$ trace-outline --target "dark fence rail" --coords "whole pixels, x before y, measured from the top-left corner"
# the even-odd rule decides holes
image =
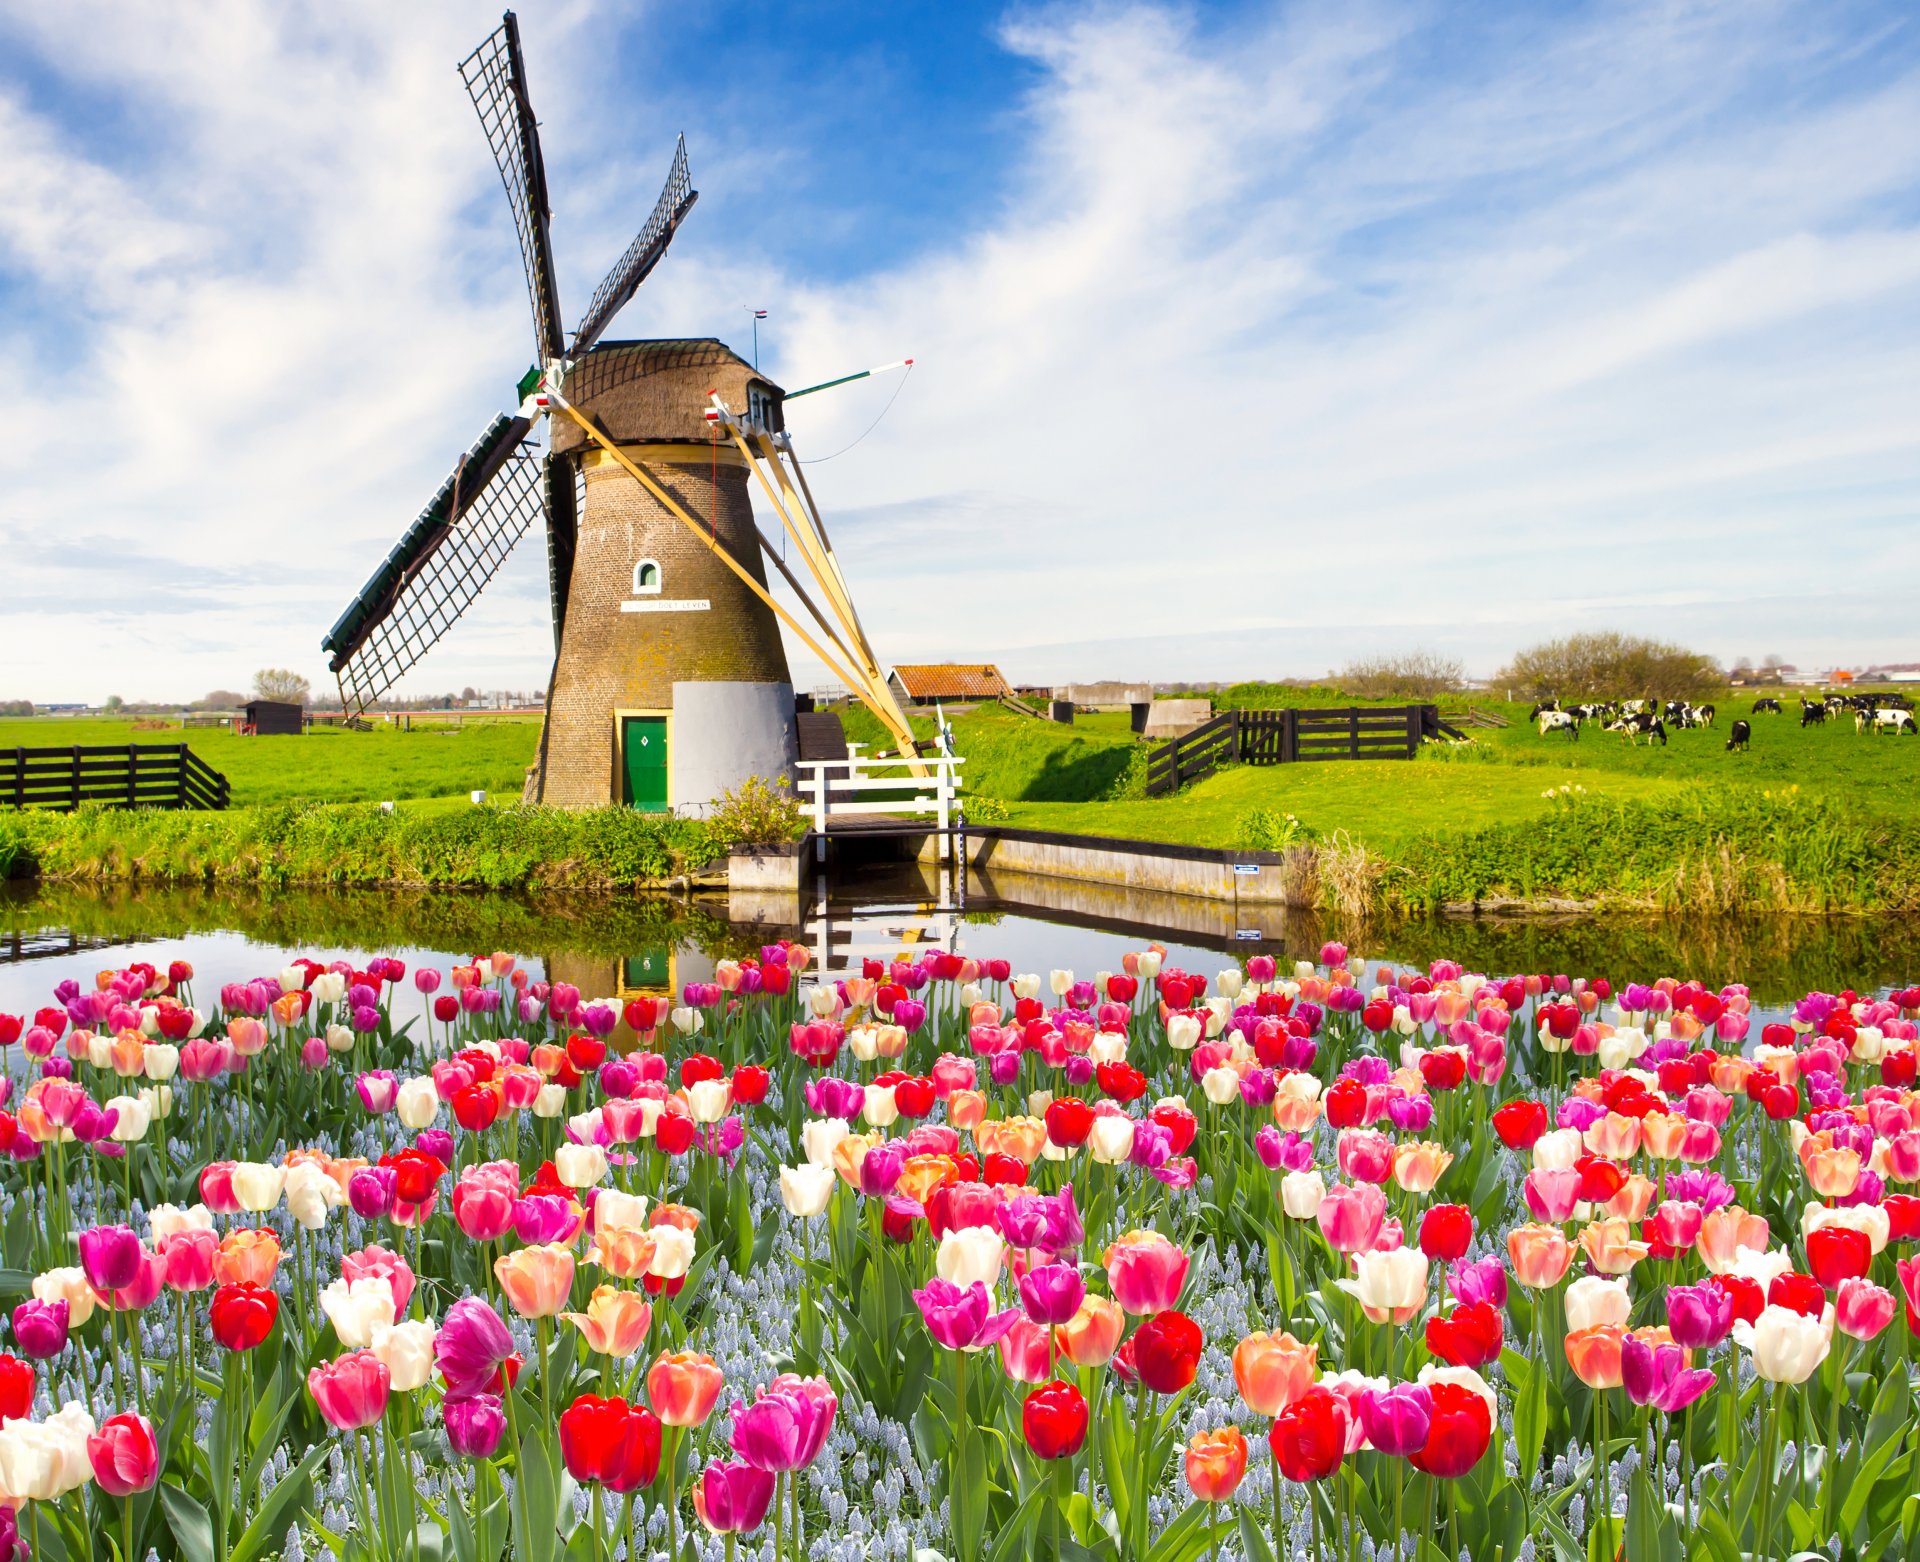
[[[1226,711],[1201,726],[1153,750],[1147,765],[1146,794],[1152,796],[1164,795],[1212,773],[1224,761],[1261,765],[1340,759],[1412,759],[1423,740],[1445,736],[1457,739],[1464,735],[1442,719],[1435,704],[1398,707],[1296,708]]]
[[[226,809],[230,800],[230,783],[183,744],[144,744],[0,749],[0,806],[35,807],[70,810],[89,802],[130,807],[213,810]]]

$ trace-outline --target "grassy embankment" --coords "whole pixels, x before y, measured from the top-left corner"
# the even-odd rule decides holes
[[[703,825],[616,809],[573,811],[517,807],[523,776],[538,743],[537,721],[476,720],[361,732],[319,728],[301,736],[243,738],[218,729],[140,729],[126,720],[0,720],[0,747],[183,742],[232,782],[234,806],[222,813],[85,809],[75,815],[0,810],[0,876],[244,883],[424,884],[523,889],[613,889],[664,881],[713,862],[721,851]],[[482,789],[507,805],[474,807],[467,797]]]
[[[1589,726],[1576,744],[1525,725],[1526,707],[1476,699],[1475,706],[1509,716],[1512,727],[1474,730],[1469,745],[1427,745],[1416,762],[1340,761],[1270,767],[1228,766],[1171,798],[1125,796],[1131,738],[1124,717],[1100,715],[1059,728],[985,708],[956,720],[956,748],[968,757],[966,788],[979,799],[971,815],[1021,827],[1228,848],[1294,848],[1299,901],[1353,911],[1370,905],[1422,910],[1458,902],[1569,901],[1701,912],[1920,911],[1920,740],[1855,734],[1851,723],[1802,729],[1793,715],[1754,717],[1751,749],[1731,754],[1723,748],[1735,707],[1723,702],[1718,728],[1672,733],[1668,748],[1634,746]],[[1340,698],[1317,688],[1260,703],[1329,704]]]

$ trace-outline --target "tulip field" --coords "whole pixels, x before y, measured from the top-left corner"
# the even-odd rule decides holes
[[[1330,945],[1293,966],[1261,954],[1205,974],[1116,940],[1109,972],[1040,972],[938,950],[823,978],[802,945],[771,944],[668,997],[597,998],[501,953],[451,965],[309,960],[203,992],[189,963],[139,964],[53,985],[35,1011],[1,1015],[0,1558],[466,1562],[563,1559],[988,1559],[1683,1559],[1920,1557],[1920,1439],[1912,1388],[1920,1306],[1920,990],[1818,993],[1763,1011],[1743,986],[1394,968]]]

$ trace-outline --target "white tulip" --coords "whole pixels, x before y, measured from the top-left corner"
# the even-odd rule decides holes
[[[1135,1135],[1135,1123],[1131,1118],[1119,1113],[1095,1115],[1087,1142],[1088,1149],[1096,1161],[1102,1164],[1117,1164],[1126,1160],[1130,1155]]]
[[[383,1276],[365,1276],[351,1281],[337,1280],[325,1287],[320,1294],[321,1309],[332,1323],[342,1345],[350,1351],[369,1348],[376,1326],[393,1326],[397,1312],[391,1283]]]
[[[868,1084],[863,1091],[862,1118],[869,1127],[883,1129],[892,1126],[898,1119],[898,1110],[895,1092],[892,1087],[873,1084]]]
[[[164,1082],[173,1078],[177,1071],[179,1059],[179,1048],[169,1043],[149,1042],[143,1050],[143,1071],[147,1079],[157,1082]]]
[[[1166,1024],[1168,1044],[1177,1051],[1190,1051],[1199,1043],[1202,1031],[1202,1023],[1199,1018],[1184,1012],[1177,1012],[1169,1015]]]
[[[118,1113],[110,1135],[114,1141],[126,1144],[136,1143],[144,1139],[150,1126],[152,1115],[150,1107],[142,1099],[122,1095],[113,1097],[104,1103],[105,1108]]]
[[[689,1111],[696,1123],[709,1124],[717,1122],[726,1116],[732,1101],[730,1079],[724,1078],[700,1080],[686,1089]]]
[[[1159,951],[1150,949],[1141,952],[1136,956],[1135,974],[1141,983],[1151,983],[1157,976],[1162,968],[1163,958]]]
[[[593,1213],[593,1232],[596,1237],[610,1231],[623,1229],[636,1230],[645,1229],[648,1198],[644,1195],[632,1194],[609,1186],[601,1190],[595,1199]]]
[[[303,1162],[288,1170],[285,1186],[285,1197],[290,1214],[304,1230],[319,1230],[324,1228],[329,1212],[344,1203],[344,1195],[338,1183],[320,1167],[310,1162]]]
[[[1822,1318],[1813,1318],[1783,1306],[1767,1305],[1754,1322],[1736,1321],[1732,1330],[1735,1341],[1750,1352],[1757,1375],[1768,1382],[1803,1384],[1825,1359],[1830,1349],[1833,1324],[1833,1310],[1830,1305]]]
[[[355,1033],[347,1026],[335,1023],[328,1025],[324,1032],[324,1039],[329,1052],[336,1054],[344,1054],[352,1051],[355,1040]]]
[[[441,1105],[435,1084],[431,1076],[415,1076],[402,1081],[396,1094],[395,1109],[401,1125],[416,1132],[432,1125],[438,1117]]]
[[[579,1189],[590,1187],[605,1180],[608,1170],[608,1161],[605,1149],[596,1143],[563,1143],[557,1148],[554,1159],[559,1180],[568,1187]]]
[[[534,1117],[545,1119],[556,1119],[564,1114],[567,1102],[566,1087],[554,1082],[548,1082],[541,1087],[536,1096],[532,1109]]]
[[[434,1323],[425,1319],[415,1319],[389,1325],[376,1324],[372,1331],[370,1347],[377,1358],[389,1368],[391,1390],[405,1392],[420,1389],[431,1380],[434,1369],[434,1343],[437,1331]]]
[[[816,1165],[809,1162],[796,1167],[783,1165],[779,1172],[779,1188],[782,1201],[788,1213],[796,1218],[812,1218],[825,1212],[838,1179],[831,1167]]]
[[[1602,1326],[1625,1326],[1631,1313],[1631,1300],[1625,1281],[1587,1274],[1569,1283],[1564,1298],[1567,1329],[1573,1331]]]
[[[1386,1249],[1354,1254],[1355,1276],[1336,1280],[1336,1286],[1354,1296],[1371,1321],[1380,1322],[1391,1316],[1403,1321],[1426,1302],[1430,1266],[1424,1254],[1417,1248]]]
[[[656,1245],[648,1273],[659,1279],[670,1280],[685,1277],[695,1257],[696,1238],[694,1233],[674,1226],[662,1225],[651,1230]]]
[[[1202,1092],[1208,1101],[1216,1105],[1224,1106],[1238,1101],[1240,1094],[1240,1076],[1233,1068],[1221,1066],[1209,1069],[1203,1074],[1201,1082]]]
[[[162,1203],[154,1207],[149,1214],[150,1235],[152,1244],[157,1247],[165,1238],[183,1231],[215,1229],[211,1211],[203,1204],[196,1203],[183,1209],[170,1203]]]
[[[1283,1211],[1287,1217],[1297,1220],[1307,1220],[1316,1218],[1325,1197],[1325,1186],[1321,1175],[1316,1169],[1302,1172],[1289,1172],[1281,1178],[1280,1192]]]
[[[285,1168],[264,1163],[237,1162],[232,1170],[231,1183],[235,1197],[243,1210],[254,1213],[264,1212],[278,1206],[283,1193],[286,1177]]]
[[[308,990],[315,1005],[338,1003],[344,996],[346,991],[345,978],[338,972],[327,971],[315,976]]]
[[[1570,1127],[1548,1131],[1534,1144],[1532,1160],[1534,1170],[1570,1170],[1586,1150],[1579,1130]]]
[[[1245,973],[1238,966],[1221,970],[1214,981],[1216,990],[1230,1000],[1237,999],[1243,990],[1245,983]]]
[[[1128,1046],[1128,1037],[1124,1033],[1108,1031],[1095,1033],[1089,1045],[1087,1056],[1096,1067],[1105,1064],[1125,1062]]]
[[[999,1279],[1005,1259],[1005,1242],[998,1232],[986,1227],[968,1227],[947,1230],[937,1248],[935,1266],[938,1276],[963,1289],[977,1282],[992,1288]]]
[[[803,1125],[801,1132],[801,1146],[809,1164],[832,1171],[833,1150],[850,1132],[849,1123],[839,1118],[811,1119]]]
[[[1010,979],[1009,987],[1016,998],[1029,999],[1037,997],[1040,991],[1041,979],[1037,974],[1031,973],[1016,974]]]

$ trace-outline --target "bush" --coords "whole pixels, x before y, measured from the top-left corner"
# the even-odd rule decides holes
[[[1136,742],[1128,749],[1124,765],[1101,796],[1102,801],[1136,800],[1145,798],[1149,764],[1153,746],[1143,742]]]
[[[1240,817],[1235,824],[1236,841],[1243,849],[1276,852],[1281,852],[1308,838],[1310,833],[1294,814],[1271,808],[1258,808]]]
[[[792,796],[788,777],[782,776],[771,785],[762,777],[750,776],[737,787],[722,794],[706,823],[715,841],[727,845],[767,846],[792,842],[804,834],[804,815],[798,800]]]
[[[1516,654],[1507,668],[1495,675],[1495,685],[1510,689],[1516,699],[1695,699],[1726,690],[1726,678],[1711,658],[1671,643],[1607,631],[1578,634],[1530,647]]]
[[[996,798],[980,794],[973,794],[964,798],[962,812],[967,822],[979,824],[1005,822],[1010,816],[1010,811],[1006,803]]]
[[[1465,675],[1463,664],[1457,659],[1422,650],[1405,653],[1365,658],[1348,663],[1339,676],[1340,687],[1347,693],[1360,698],[1398,698],[1426,702],[1464,687]]]

